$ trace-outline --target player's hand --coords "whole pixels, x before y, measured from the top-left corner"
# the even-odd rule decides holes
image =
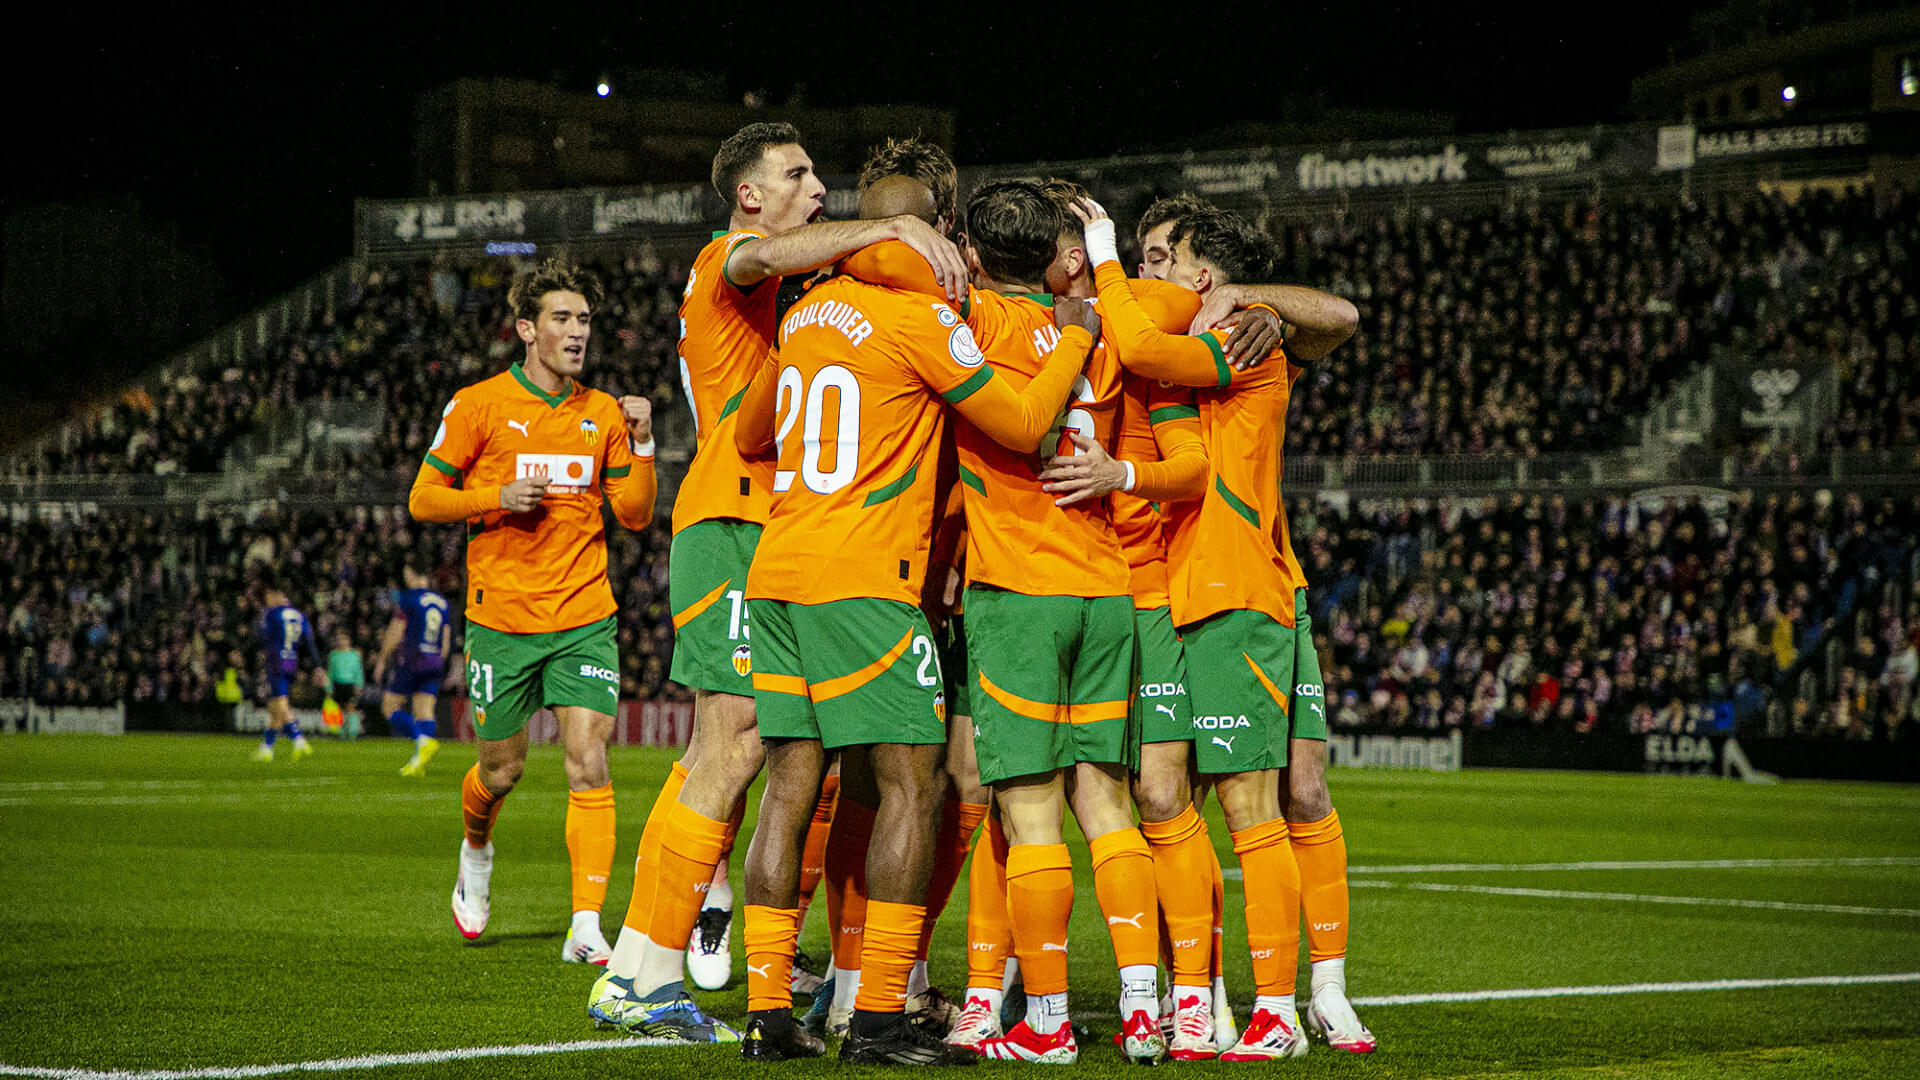
[[[651,404],[648,398],[627,394],[619,399],[619,406],[626,426],[629,439],[636,445],[650,442],[653,437],[651,422]]]
[[[964,299],[968,285],[968,273],[967,262],[959,250],[951,241],[925,222],[911,215],[902,215],[893,219],[896,236],[928,261],[939,284],[943,287],[950,301],[958,303]]]
[[[1090,197],[1080,197],[1070,204],[1070,208],[1076,217],[1085,225],[1102,220],[1109,220],[1109,215],[1102,205]]]
[[[1236,370],[1247,370],[1257,366],[1283,343],[1283,326],[1279,317],[1266,307],[1254,307],[1241,312],[1226,343],[1226,358]]]
[[[1053,316],[1056,327],[1062,329],[1072,326],[1084,327],[1096,340],[1100,336],[1101,321],[1099,315],[1090,302],[1083,299],[1055,296],[1053,307]]]
[[[1054,500],[1057,506],[1066,506],[1085,501],[1097,499],[1125,487],[1128,473],[1124,464],[1111,458],[1099,443],[1077,432],[1067,432],[1068,436],[1081,451],[1079,455],[1054,457],[1040,475],[1043,491],[1060,495]]]
[[[1197,336],[1209,330],[1232,325],[1236,314],[1243,305],[1243,299],[1236,286],[1230,284],[1213,288],[1204,299],[1190,326],[1189,335]]]
[[[550,480],[545,477],[522,477],[500,488],[500,502],[501,508],[513,513],[523,513],[536,509],[541,503]]]

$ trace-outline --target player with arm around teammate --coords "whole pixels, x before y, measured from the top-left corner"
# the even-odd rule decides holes
[[[427,764],[439,750],[435,717],[436,699],[450,653],[451,635],[448,600],[430,587],[426,574],[411,564],[402,569],[404,589],[398,595],[394,616],[387,627],[376,663],[375,678],[383,687],[382,711],[396,734],[414,742],[414,754],[400,770],[402,776],[424,777]]]
[[[619,699],[615,604],[607,576],[602,504],[628,529],[645,528],[651,521],[655,490],[650,404],[642,397],[611,398],[576,381],[584,365],[600,285],[590,274],[552,260],[515,282],[509,300],[526,355],[506,372],[464,388],[451,399],[409,496],[409,510],[417,521],[468,525],[466,666],[479,758],[461,786],[465,832],[451,905],[456,926],[467,939],[480,937],[489,922],[493,824],[523,770],[528,747],[527,720],[538,708],[551,706],[559,722],[570,794],[566,828],[573,880],[573,917],[562,960],[604,963],[609,951],[598,922],[613,858],[614,806],[605,753]]]

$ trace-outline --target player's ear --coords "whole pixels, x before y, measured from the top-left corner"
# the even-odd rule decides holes
[[[760,192],[756,185],[743,181],[736,187],[736,198],[738,205],[745,209],[758,212],[762,208],[763,200]]]
[[[984,275],[984,269],[976,248],[968,241],[964,246],[965,255],[967,259],[970,277],[978,277]]]
[[[1070,279],[1078,276],[1087,265],[1087,258],[1084,248],[1077,246],[1072,246],[1067,248],[1063,254],[1061,262],[1066,275]]]
[[[517,319],[515,325],[517,333],[525,344],[532,345],[536,339],[536,332],[534,323],[526,319]]]

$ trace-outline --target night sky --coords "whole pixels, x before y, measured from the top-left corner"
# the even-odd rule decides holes
[[[1603,7],[1496,0],[1454,4],[1347,0],[1336,4],[1165,5],[1151,18],[1097,20],[1123,7],[1020,4],[1001,17],[982,5],[895,4],[893,14],[845,18],[846,5],[789,5],[780,17],[745,16],[738,5],[699,4],[597,17],[589,5],[534,6],[433,17],[392,11],[358,18],[340,4],[267,5],[242,19],[183,23],[186,8],[121,17],[80,4],[45,27],[9,26],[14,47],[54,63],[15,64],[8,187],[11,206],[105,194],[137,194],[149,216],[179,224],[184,240],[205,250],[232,288],[229,305],[270,294],[347,253],[353,198],[409,195],[411,103],[418,92],[462,76],[525,77],[589,91],[601,70],[653,66],[725,70],[732,94],[762,88],[778,103],[800,88],[812,106],[899,100],[954,108],[963,163],[1082,157],[1184,145],[1197,133],[1237,123],[1279,120],[1290,100],[1455,113],[1459,132],[1561,126],[1625,118],[1628,80],[1665,60],[1667,47],[1686,30],[1691,5],[1627,0]]]

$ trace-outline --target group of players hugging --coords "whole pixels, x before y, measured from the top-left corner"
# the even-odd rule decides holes
[[[825,189],[791,126],[760,122],[722,144],[711,176],[732,217],[690,267],[678,350],[698,445],[672,511],[673,679],[697,691],[692,740],[647,815],[629,909],[611,946],[598,924],[615,848],[606,750],[620,685],[601,505],[629,529],[651,520],[655,493],[651,405],[580,386],[599,283],[555,260],[519,280],[510,297],[526,359],[453,397],[409,496],[417,520],[468,525],[466,669],[479,754],[461,789],[466,828],[451,908],[462,934],[477,938],[488,924],[493,824],[525,765],[528,714],[552,707],[565,747],[574,916],[563,958],[606,965],[588,999],[594,1022],[665,1042],[734,1042],[754,1061],[819,1056],[837,1035],[841,1060],[868,1064],[1073,1063],[1087,1034],[1068,1014],[1069,926],[1076,884],[1063,821],[1069,807],[1090,851],[1094,889],[1120,975],[1118,1048],[1128,1059],[1257,1061],[1304,1055],[1309,1030],[1347,1052],[1376,1045],[1346,998],[1346,846],[1327,790],[1323,686],[1279,487],[1289,391],[1299,372],[1354,332],[1353,305],[1312,288],[1276,285],[1272,242],[1246,221],[1190,198],[1161,200],[1140,224],[1144,263],[1127,278],[1107,213],[1075,184],[1055,180],[985,182],[960,206],[952,160],[924,141],[889,141],[862,171],[859,221],[821,222]],[[1240,867],[1256,999],[1238,1030],[1221,981],[1222,868],[1199,805],[1216,796]],[[733,888],[724,875],[751,783],[764,771],[766,783],[745,860],[743,911],[749,1019],[739,1030],[706,1014],[686,987],[725,985]],[[956,1004],[928,983],[931,929],[965,867],[968,985]],[[825,981],[795,960],[806,905],[824,879],[834,947]],[[1303,912],[1313,963],[1305,1008],[1294,995]],[[812,1010],[795,1016],[795,989],[812,992]]]

